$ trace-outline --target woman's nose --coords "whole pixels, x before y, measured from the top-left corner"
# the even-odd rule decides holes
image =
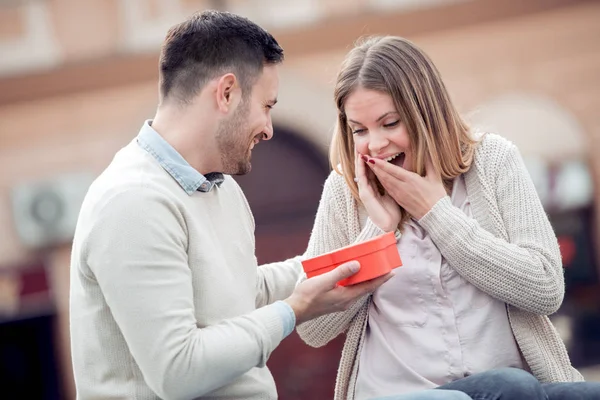
[[[376,155],[382,152],[383,149],[389,144],[389,140],[387,139],[386,135],[378,132],[371,132],[369,137],[369,141],[368,148],[372,155]]]

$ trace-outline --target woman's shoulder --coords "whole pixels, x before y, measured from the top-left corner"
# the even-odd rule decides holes
[[[498,172],[509,154],[518,151],[516,146],[509,140],[498,134],[490,132],[480,133],[476,138],[478,142],[474,155],[473,165],[477,168]]]
[[[324,184],[321,200],[321,202],[339,210],[345,210],[348,212],[353,212],[358,205],[344,176],[336,170],[332,170],[326,180]]]
[[[337,195],[346,197],[351,196],[351,192],[345,179],[344,176],[334,169],[330,173],[325,182],[324,191],[330,192]],[[338,167],[339,170],[342,167]]]
[[[479,141],[475,154],[476,156],[489,155],[487,156],[501,155],[505,154],[510,151],[516,148],[516,147],[511,141],[500,135],[492,132],[477,133],[476,139]]]

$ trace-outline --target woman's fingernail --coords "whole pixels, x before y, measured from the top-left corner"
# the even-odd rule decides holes
[[[373,159],[369,159],[368,162],[372,164],[375,164],[375,160]]]
[[[361,159],[366,162],[368,161],[367,157],[363,155],[361,155]]]

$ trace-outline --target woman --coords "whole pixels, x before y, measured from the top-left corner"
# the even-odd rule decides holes
[[[302,340],[314,347],[322,346],[343,332],[347,333],[336,384],[336,399],[364,399],[415,392],[433,388],[461,390],[475,398],[500,392],[506,398],[560,398],[566,389],[572,399],[575,394],[600,399],[599,384],[575,384],[541,385],[545,383],[582,381],[582,376],[572,367],[564,345],[547,317],[560,307],[564,293],[562,266],[557,240],[515,146],[496,134],[475,135],[457,113],[435,66],[421,50],[405,39],[385,36],[360,42],[348,55],[337,78],[335,91],[338,119],[330,156],[334,171],[327,180],[305,258],[311,257],[394,230],[403,264],[388,282],[344,312],[328,315],[297,327]]]

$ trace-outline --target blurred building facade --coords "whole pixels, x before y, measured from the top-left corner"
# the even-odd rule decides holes
[[[392,34],[408,37],[424,49],[438,66],[456,104],[477,127],[494,130],[515,142],[520,148],[561,242],[569,293],[561,314],[576,317],[568,332],[590,336],[585,347],[572,341],[571,352],[579,366],[600,362],[600,330],[598,326],[598,256],[600,228],[596,221],[600,198],[595,188],[600,178],[600,159],[593,157],[600,148],[600,39],[600,2],[569,0],[426,0],[299,0],[292,2],[269,0],[15,0],[0,2],[0,239],[0,357],[0,376],[11,376],[13,387],[28,390],[18,386],[21,378],[36,376],[46,393],[74,399],[68,342],[68,286],[69,242],[80,199],[90,182],[108,163],[116,151],[134,138],[143,120],[153,116],[157,100],[157,58],[159,46],[168,28],[198,9],[215,8],[243,14],[272,31],[287,53],[282,69],[279,101],[274,116],[276,139],[255,149],[252,174],[238,179],[249,199],[257,220],[257,255],[260,262],[274,261],[302,253],[306,245],[324,180],[328,174],[327,149],[335,114],[331,93],[338,66],[355,39],[364,34]],[[270,362],[282,399],[331,398],[341,340],[321,350],[309,350],[294,334],[275,353]],[[1,365],[9,356],[37,362],[35,367]]]

